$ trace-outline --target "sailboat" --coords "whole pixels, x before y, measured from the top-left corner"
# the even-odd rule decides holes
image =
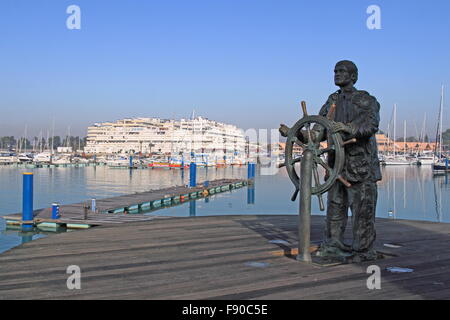
[[[437,128],[436,141],[439,146],[438,148],[436,144],[434,164],[432,166],[433,174],[438,174],[450,172],[450,162],[448,158],[443,155],[442,149],[443,145],[442,132],[443,112],[444,96],[444,87],[442,84],[441,88],[440,111],[439,109],[438,123]]]
[[[434,153],[430,151],[420,150],[420,147],[417,151],[418,164],[424,166],[431,166],[434,162]],[[419,139],[419,143],[424,144],[425,143],[426,121],[427,115],[425,112],[424,116],[423,123]]]
[[[398,155],[396,152],[396,143],[395,139],[396,135],[396,104],[394,104],[394,110],[393,114],[394,120],[393,128],[394,132],[393,139],[393,154],[391,155],[386,155],[383,159],[383,165],[408,165],[412,164],[413,161],[407,159],[405,155]],[[405,124],[405,139],[406,137],[406,122]],[[405,145],[406,145],[406,140],[404,141]]]

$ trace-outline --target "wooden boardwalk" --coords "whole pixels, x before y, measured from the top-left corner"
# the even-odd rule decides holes
[[[61,219],[55,220],[51,219],[52,208],[39,209],[34,211],[34,218],[35,222],[54,222],[64,225],[99,225],[118,224],[159,219],[161,215],[139,214],[136,215],[128,213],[137,213],[141,208],[137,207],[145,203],[147,209],[156,209],[179,204],[194,199],[202,197],[204,190],[218,189],[223,188],[221,192],[228,191],[227,187],[231,185],[238,185],[239,188],[247,184],[247,180],[237,179],[220,179],[218,180],[210,181],[207,187],[200,184],[196,187],[191,188],[184,186],[178,186],[119,196],[96,200],[96,207],[99,213],[95,213],[89,210],[86,219],[84,215],[84,203],[69,204],[60,206]],[[22,221],[22,217],[21,213],[7,215],[2,217],[8,222]],[[219,192],[217,191],[210,191],[211,194]],[[109,211],[111,214],[105,214]]]
[[[376,249],[396,255],[376,262],[328,267],[300,263],[289,256],[289,251],[297,246],[297,216],[228,216],[176,218],[118,225],[106,225],[86,230],[54,235],[24,244],[0,255],[0,299],[450,299],[450,224],[378,219],[376,224],[378,237]],[[81,269],[81,290],[68,290],[66,286],[66,268],[70,265],[78,265]],[[370,264],[377,264],[381,269],[381,290],[369,290],[365,284],[369,275],[365,272]],[[323,217],[315,215],[312,219],[312,240],[317,244],[322,237],[323,227]],[[386,267],[404,267],[413,269],[413,273],[390,273]],[[384,244],[396,244],[399,248],[388,248]]]

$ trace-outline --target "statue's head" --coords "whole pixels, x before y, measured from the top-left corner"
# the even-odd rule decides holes
[[[336,65],[334,71],[335,74],[334,79],[336,85],[340,87],[346,87],[350,85],[353,85],[357,82],[358,78],[358,70],[356,66],[352,61],[344,60],[343,61],[339,61]]]

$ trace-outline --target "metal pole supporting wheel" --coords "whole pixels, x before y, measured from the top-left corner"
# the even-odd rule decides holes
[[[317,195],[319,202],[319,206],[321,211],[325,210],[322,195],[330,189],[337,180],[348,187],[352,186],[341,175],[345,160],[344,145],[355,142],[355,139],[344,142],[340,134],[333,131],[332,127],[333,123],[332,119],[335,111],[335,105],[331,106],[327,117],[319,116],[309,116],[306,109],[306,103],[302,101],[303,117],[290,129],[283,125],[280,129],[283,135],[287,137],[285,152],[285,163],[281,166],[286,166],[288,174],[295,187],[295,191],[291,199],[292,201],[296,200],[298,193],[300,193],[299,222],[299,244],[297,260],[310,263],[312,261],[309,250],[310,246],[310,229],[311,201],[312,195]],[[320,142],[322,137],[316,135],[320,132],[322,134],[326,134],[328,143],[326,147],[322,148]],[[330,166],[324,157],[332,153],[334,156],[334,163]],[[300,176],[296,173],[296,163],[300,163]],[[295,152],[294,146],[300,147],[300,152]],[[324,174],[320,175],[319,170],[324,171]],[[306,133],[306,139],[302,138]]]

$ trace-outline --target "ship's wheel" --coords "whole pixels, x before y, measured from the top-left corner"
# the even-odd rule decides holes
[[[281,166],[286,166],[288,174],[295,187],[295,192],[290,200],[295,201],[300,189],[300,179],[296,169],[296,164],[301,162],[304,152],[308,149],[313,155],[313,161],[312,166],[314,183],[311,190],[311,195],[318,195],[320,210],[324,210],[322,194],[328,191],[333,185],[338,180],[348,187],[352,186],[341,175],[345,160],[345,153],[344,146],[357,141],[353,139],[344,142],[340,134],[333,131],[332,127],[333,123],[332,119],[335,111],[335,105],[332,105],[326,118],[318,115],[308,116],[305,102],[302,102],[302,106],[304,117],[301,119],[290,129],[284,125],[279,129],[287,138],[285,150],[285,163]],[[322,147],[319,141],[315,141],[315,132],[319,131],[326,133],[328,142],[326,147]],[[331,166],[325,158],[326,154],[334,153],[334,162]],[[307,136],[306,143],[302,142],[298,137],[303,135],[305,132]],[[301,153],[294,153],[294,146],[299,146],[301,149]],[[319,174],[320,170],[325,171],[325,174]]]

